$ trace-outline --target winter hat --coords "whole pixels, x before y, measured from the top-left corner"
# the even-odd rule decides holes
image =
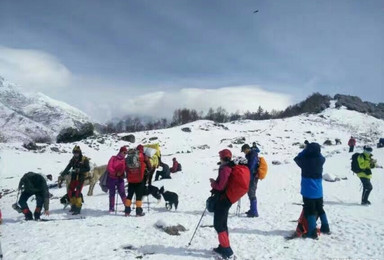
[[[122,146],[119,151],[119,153],[126,152],[128,151],[126,147],[127,146]]]
[[[144,149],[143,144],[142,146],[141,144],[137,146],[137,150],[140,150],[138,151],[143,152]]]
[[[250,149],[250,146],[248,144],[244,144],[241,148],[241,152],[243,152],[247,149]]]
[[[79,146],[77,145],[73,148],[72,153],[81,153],[81,150]]]
[[[222,149],[219,153],[220,158],[223,159],[227,158],[231,159],[232,158],[232,154],[230,150],[226,149],[223,150]]]
[[[171,160],[176,161],[176,158],[175,157]]]
[[[369,153],[373,151],[372,147],[371,147],[367,145],[366,145],[363,147],[364,151],[369,152]]]
[[[304,144],[308,145],[310,143],[308,142],[310,141],[306,140],[305,139]]]

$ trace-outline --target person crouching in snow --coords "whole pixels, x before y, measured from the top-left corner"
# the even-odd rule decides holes
[[[308,232],[307,237],[316,239],[318,236],[316,226],[316,218],[320,216],[321,224],[320,232],[328,234],[330,233],[329,225],[326,214],[323,208],[323,195],[322,180],[323,164],[325,163],[325,159],[322,155],[320,145],[314,142],[307,144],[304,154],[303,152],[294,158],[294,160],[301,169],[301,193],[303,197],[304,206],[304,215],[308,223]]]
[[[25,216],[25,220],[33,220],[33,217],[37,220],[40,220],[40,217],[43,204],[44,204],[44,214],[49,216],[49,192],[47,184],[45,177],[40,174],[32,172],[28,172],[22,177],[19,183],[18,189],[22,191],[18,203],[21,209]],[[32,212],[30,211],[28,206],[27,201],[34,194],[36,198],[36,208],[32,217]]]
[[[108,171],[107,186],[109,190],[109,212],[113,212],[115,204],[115,194],[117,189],[124,206],[126,202],[126,197],[124,183],[124,174],[126,169],[125,158],[128,149],[124,146],[120,148],[119,152],[116,156],[112,156],[108,162],[107,171]],[[125,212],[128,213],[128,208],[125,206]]]
[[[213,249],[215,252],[223,256],[223,257],[228,258],[234,254],[230,246],[227,223],[229,210],[232,204],[225,192],[227,185],[229,177],[232,172],[232,168],[228,165],[231,161],[232,155],[231,150],[225,149],[219,152],[220,160],[219,174],[216,180],[210,178],[211,185],[212,189],[212,193],[220,197],[216,203],[214,211],[214,228],[218,234],[219,246]]]

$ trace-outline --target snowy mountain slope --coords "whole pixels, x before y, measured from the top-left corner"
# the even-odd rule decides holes
[[[163,130],[135,133],[137,143],[148,143],[154,136],[162,146],[163,161],[170,164],[173,157],[177,157],[183,168],[183,172],[174,174],[172,180],[162,180],[153,184],[160,188],[163,184],[166,190],[178,192],[180,201],[178,212],[166,212],[163,200],[158,205],[155,199],[149,197],[150,209],[147,213],[147,200],[143,199],[146,217],[123,217],[121,201],[117,215],[107,213],[109,197],[96,186],[94,196],[85,198],[82,214],[86,219],[65,221],[70,217],[55,198],[51,200],[51,215],[45,218],[58,220],[50,222],[22,222],[23,217],[9,207],[16,199],[16,191],[0,199],[4,222],[1,227],[1,241],[5,259],[215,259],[210,250],[217,245],[217,236],[212,226],[213,218],[210,213],[204,217],[191,246],[186,247],[205,207],[205,200],[209,195],[209,178],[217,176],[218,151],[230,145],[234,155],[240,155],[240,145],[235,142],[244,138],[248,142],[257,141],[270,166],[267,178],[259,183],[257,192],[260,217],[253,219],[235,216],[236,205],[232,205],[228,222],[231,245],[238,259],[328,259],[333,258],[354,259],[361,258],[384,259],[383,247],[384,220],[379,217],[384,214],[384,169],[374,169],[372,183],[374,187],[370,200],[372,204],[369,208],[359,205],[361,192],[359,179],[350,172],[350,155],[346,143],[351,134],[357,137],[359,152],[364,144],[374,144],[378,136],[384,136],[384,121],[343,109],[329,109],[318,115],[302,116],[282,120],[244,121],[218,125],[208,121],[199,121],[182,126]],[[299,217],[301,206],[296,204],[301,202],[300,189],[300,170],[291,160],[300,150],[298,142],[302,143],[305,139],[322,143],[327,139],[341,138],[342,145],[324,146],[322,151],[327,159],[323,172],[349,178],[338,182],[324,182],[324,199],[332,233],[329,237],[323,234],[318,241],[299,239],[287,241],[283,237],[292,233],[296,226],[293,221]],[[74,144],[56,144],[47,146],[42,153],[27,152],[17,143],[2,145],[0,168],[0,189],[14,189],[24,172],[36,171],[57,176],[71,158],[71,150]],[[104,164],[117,152],[119,147],[128,143],[121,141],[115,136],[105,136],[78,143],[86,155],[99,165]],[[188,229],[179,236],[170,236],[154,226],[160,220],[173,225],[181,224]],[[373,153],[380,165],[384,165],[384,149],[374,149]],[[64,195],[65,189],[50,189],[56,198]],[[244,197],[241,205],[243,213],[249,208],[248,199]],[[180,131],[185,127],[190,127],[191,133]],[[59,148],[60,153],[51,151],[53,147]],[[273,165],[272,161],[279,161],[281,165]],[[89,187],[84,187],[84,195]],[[32,201],[29,206],[35,207]]]
[[[63,102],[52,99],[41,93],[27,93],[22,89],[6,81],[0,77],[0,125],[3,138],[10,142],[15,141],[22,141],[34,139],[37,137],[49,137],[54,138],[61,129],[68,127],[77,127],[92,120],[88,116],[79,110]]]

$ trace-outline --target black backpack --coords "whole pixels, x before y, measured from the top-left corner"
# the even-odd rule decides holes
[[[177,171],[182,171],[182,165],[179,163],[177,167]]]
[[[357,173],[364,171],[360,168],[357,158],[358,160],[358,156],[362,155],[359,153],[354,153],[351,158],[351,168],[352,172]]]

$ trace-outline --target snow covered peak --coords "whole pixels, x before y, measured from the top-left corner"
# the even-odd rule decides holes
[[[37,139],[54,139],[60,130],[64,128],[71,127],[77,128],[92,120],[85,113],[63,102],[55,100],[41,93],[26,93],[26,91],[0,77],[0,120],[1,132],[0,141],[27,141]]]

